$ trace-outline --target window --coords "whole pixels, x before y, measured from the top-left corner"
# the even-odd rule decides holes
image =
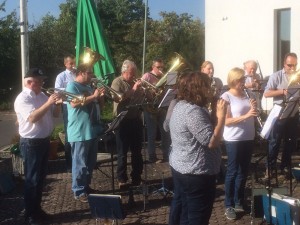
[[[277,43],[276,44],[276,53],[277,57],[276,62],[276,70],[279,70],[283,68],[283,64],[284,56],[286,53],[290,52],[290,45],[291,25],[291,12],[290,8],[288,9],[281,9],[276,11],[276,23],[277,29],[275,29],[277,33],[276,36]]]

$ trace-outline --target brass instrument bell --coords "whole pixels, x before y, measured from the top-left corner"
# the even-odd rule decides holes
[[[182,66],[186,64],[184,58],[179,54],[175,52],[176,57],[175,58],[173,61],[173,62],[170,68],[169,69],[156,84],[155,86],[158,88],[159,88],[165,84],[167,80],[167,77],[169,73],[177,71],[178,73],[178,71]]]
[[[292,73],[289,77],[290,77],[289,80],[288,87],[295,85],[299,85],[300,83],[300,69]]]
[[[99,53],[88,47],[84,47],[84,53],[82,59],[82,64],[85,64],[91,66],[91,67],[95,65],[94,64],[100,60],[105,60],[105,57],[103,56]]]

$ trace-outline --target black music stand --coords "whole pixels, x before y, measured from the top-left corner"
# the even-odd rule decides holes
[[[116,118],[108,125],[108,129],[106,130],[102,136],[108,136],[110,134],[115,132],[119,127],[120,123],[123,119],[127,113],[129,111],[122,111],[122,112],[118,114]],[[109,151],[111,152],[111,161],[112,179],[112,187],[113,193],[115,192],[114,181],[114,155],[113,151]],[[105,147],[106,151],[108,151],[107,146],[107,141],[105,141]],[[101,140],[101,137],[100,138]]]
[[[158,107],[158,108],[165,107],[169,106],[171,101],[175,98],[177,93],[177,89],[170,89],[172,88],[168,89],[166,93],[160,103]],[[175,194],[170,190],[168,190],[165,186],[165,181],[164,172],[162,172],[162,180],[161,187],[158,189],[152,192],[152,194],[160,194],[165,198],[169,195],[173,196],[171,195]],[[177,76],[177,73],[176,74]]]
[[[120,221],[124,219],[126,216],[123,210],[122,204],[121,197],[120,195],[113,195],[95,194],[91,194],[88,196],[88,200],[92,216],[96,219],[96,225],[97,225],[99,220],[103,219],[105,222],[105,224],[107,224],[107,220],[112,220],[112,224],[121,224]]]

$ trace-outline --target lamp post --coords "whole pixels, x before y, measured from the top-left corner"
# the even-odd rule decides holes
[[[28,26],[27,7],[27,0],[20,0],[20,27],[21,47],[21,59],[22,85],[22,89],[24,86],[23,82],[24,80],[25,74],[28,70],[29,64],[29,55],[28,32]]]
[[[148,4],[148,0],[145,0],[145,10],[144,25],[144,35],[143,50],[143,59],[142,70],[142,74],[144,74],[145,68],[145,56],[146,52],[145,54],[146,48],[146,41],[147,25],[147,14]]]

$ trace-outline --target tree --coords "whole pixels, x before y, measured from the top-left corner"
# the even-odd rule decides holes
[[[143,31],[143,24],[144,18],[145,6],[142,0],[114,0],[114,3],[112,5],[112,0],[101,0],[98,6],[98,10],[103,26],[105,33],[107,37],[109,46],[110,46],[116,69],[119,70],[122,64],[125,59],[130,59],[134,61],[140,69],[142,57]]]
[[[0,59],[1,57],[0,64],[0,89],[2,90],[7,94],[8,89],[13,91],[13,95],[20,89],[21,85],[20,73],[21,69],[20,64],[20,41],[18,23],[15,10],[4,17],[0,18]],[[0,4],[0,11],[5,12],[5,1]],[[9,95],[11,96],[5,95],[4,98],[10,98],[15,96]]]
[[[53,15],[48,14],[42,18],[41,22],[31,27],[30,34],[30,67],[39,67],[43,69],[49,78],[46,86],[52,86],[53,88],[56,76],[60,71],[64,69],[63,59],[66,54],[71,54],[75,55],[76,24],[76,9],[77,5],[76,1],[72,0],[68,0],[66,4],[61,4],[60,7],[61,12],[57,20]]]
[[[167,62],[174,56],[174,52],[181,54],[190,65],[191,69],[195,70],[199,68],[200,62],[204,61],[204,25],[198,20],[192,20],[191,16],[185,13],[180,15],[178,15],[174,12],[169,13],[161,12],[162,20],[160,21],[151,20],[148,25],[147,56],[147,62],[156,57],[160,57]]]

